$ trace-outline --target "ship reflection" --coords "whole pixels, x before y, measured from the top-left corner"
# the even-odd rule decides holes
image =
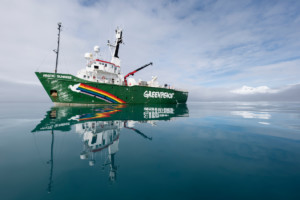
[[[44,118],[35,128],[32,132],[50,132],[52,136],[51,144],[50,159],[47,164],[51,164],[48,188],[48,192],[52,191],[54,160],[53,152],[54,146],[54,137],[55,131],[60,131],[67,132],[72,130],[72,127],[75,128],[76,133],[80,134],[83,142],[83,149],[80,155],[80,159],[84,160],[88,160],[88,164],[93,167],[96,163],[96,154],[100,152],[105,153],[105,159],[101,162],[102,170],[109,166],[109,173],[108,177],[111,182],[115,181],[117,177],[117,170],[118,168],[115,161],[116,155],[119,150],[120,133],[122,129],[127,129],[139,135],[145,139],[151,141],[152,137],[145,134],[142,131],[135,128],[135,123],[148,123],[152,125],[161,120],[168,121],[178,117],[187,117],[189,112],[187,106],[184,104],[179,104],[177,105],[106,105],[94,107],[54,107],[49,110]]]
[[[115,160],[115,155],[118,151],[120,131],[122,127],[120,121],[97,121],[95,122],[85,122],[81,124],[75,124],[76,132],[82,135],[84,145],[82,153],[80,155],[80,159],[89,159],[89,165],[94,167],[95,163],[95,153],[102,151],[107,149],[108,156],[103,166],[110,165],[110,170],[109,179],[113,182],[116,178],[117,167],[115,165],[114,158]]]

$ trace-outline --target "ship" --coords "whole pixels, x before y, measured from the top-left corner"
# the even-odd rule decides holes
[[[94,46],[94,53],[85,53],[86,64],[85,68],[79,71],[76,76],[71,74],[58,73],[57,71],[61,28],[62,24],[58,22],[58,36],[57,49],[53,51],[56,53],[56,63],[54,73],[44,72],[35,72],[35,73],[51,100],[56,105],[67,105],[122,104],[179,104],[186,103],[188,96],[188,91],[172,87],[168,84],[160,85],[157,80],[157,76],[153,76],[150,81],[136,80],[128,76],[132,76],[137,72],[153,64],[151,62],[140,67],[124,76],[121,72],[119,53],[120,46],[123,42],[122,29],[118,27],[115,31],[116,40],[113,44],[108,41],[107,44],[111,53],[111,60],[107,61],[101,58],[99,46]]]
[[[106,104],[104,105],[97,105],[93,107],[87,106],[56,106],[47,111],[44,118],[40,121],[32,131],[33,134],[51,134],[50,157],[49,161],[47,162],[50,166],[49,184],[47,189],[49,193],[52,191],[53,185],[54,155],[54,148],[55,134],[72,133],[72,130],[79,134],[83,145],[82,150],[78,156],[82,160],[86,160],[87,164],[92,167],[97,167],[103,170],[107,169],[109,181],[116,182],[118,167],[116,160],[119,149],[120,136],[127,133],[134,134],[150,142],[152,138],[153,133],[146,133],[142,130],[137,128],[138,124],[146,125],[157,126],[159,122],[175,120],[179,118],[189,117],[189,111],[186,104],[166,104],[162,105],[128,104]],[[104,157],[99,157],[99,154],[104,155]],[[43,148],[48,147],[43,145]]]

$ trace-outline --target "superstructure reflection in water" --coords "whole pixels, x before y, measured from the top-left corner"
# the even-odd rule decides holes
[[[186,104],[170,104],[166,105],[106,105],[95,107],[53,107],[47,112],[45,117],[35,128],[32,132],[49,132],[52,134],[50,162],[51,165],[48,191],[51,192],[52,184],[53,164],[54,132],[57,131],[69,132],[74,125],[76,132],[82,136],[84,146],[79,158],[89,160],[89,166],[95,166],[95,154],[98,152],[103,152],[107,155],[105,161],[102,162],[102,167],[109,166],[109,180],[113,181],[116,179],[117,169],[115,162],[115,156],[119,149],[119,139],[120,133],[123,128],[129,129],[148,140],[152,140],[152,137],[145,134],[134,127],[135,123],[148,123],[153,125],[156,121],[163,120],[170,120],[176,117],[187,117],[189,112]]]

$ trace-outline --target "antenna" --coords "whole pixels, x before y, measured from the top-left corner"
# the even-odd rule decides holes
[[[60,21],[58,24],[58,32],[59,30],[58,35],[58,40],[57,49],[56,50],[52,50],[56,53],[56,62],[55,73],[57,73],[58,60],[59,50],[60,39],[60,35],[62,23]]]

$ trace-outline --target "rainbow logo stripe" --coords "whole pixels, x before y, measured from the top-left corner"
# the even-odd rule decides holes
[[[81,83],[80,83],[76,89],[77,90],[82,93],[92,96],[93,96],[100,99],[105,101],[109,103],[119,103],[123,104],[126,103],[126,102],[119,98],[105,91],[88,85]]]
[[[96,119],[103,118],[107,118],[111,117],[111,115],[117,112],[120,112],[120,110],[112,110],[114,111],[110,111],[102,113],[86,114],[82,115],[79,117],[79,121],[91,120]]]

